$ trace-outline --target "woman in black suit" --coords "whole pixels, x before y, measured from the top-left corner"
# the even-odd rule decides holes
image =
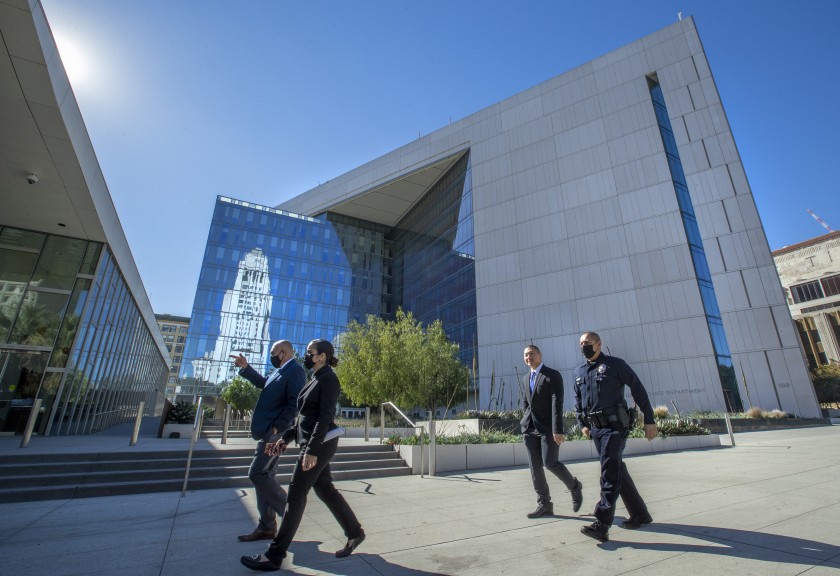
[[[324,442],[327,432],[338,427],[334,422],[334,413],[340,390],[340,383],[332,368],[338,364],[332,344],[327,340],[316,339],[309,343],[304,360],[305,367],[314,371],[314,375],[299,394],[297,403],[299,414],[297,425],[286,432],[276,443],[267,445],[266,450],[273,454],[283,453],[290,441],[295,438],[301,450],[290,480],[287,503],[278,533],[265,554],[241,557],[242,564],[254,570],[267,571],[278,570],[300,524],[310,488],[314,488],[315,493],[327,506],[341,526],[348,540],[345,547],[335,553],[336,557],[342,558],[350,555],[365,538],[365,534],[358,520],[344,498],[333,485],[329,464],[338,447],[338,436]]]

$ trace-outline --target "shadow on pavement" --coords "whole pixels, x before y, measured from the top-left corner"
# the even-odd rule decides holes
[[[696,540],[704,540],[708,542],[695,544],[662,541],[654,542],[622,542],[621,537],[630,532],[611,531],[609,542],[598,545],[605,550],[618,550],[622,548],[671,552],[687,552],[764,561],[772,561],[771,553],[786,554],[785,562],[814,566],[816,560],[828,561],[840,556],[840,546],[812,540],[775,534],[770,534],[752,531],[709,526],[655,522],[639,530],[640,532],[661,534],[663,536],[673,535]]]
[[[429,572],[403,566],[389,562],[377,554],[368,554],[363,551],[364,544],[348,558],[336,559],[333,553],[320,550],[319,546],[323,543],[315,541],[294,541],[289,549],[294,555],[294,567],[312,570],[327,574],[386,574],[390,576],[440,576],[440,572]],[[281,567],[285,570],[289,570],[286,564]],[[366,566],[359,566],[362,561]]]

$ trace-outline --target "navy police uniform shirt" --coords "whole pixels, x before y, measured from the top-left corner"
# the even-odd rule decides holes
[[[585,416],[605,408],[610,409],[622,403],[625,385],[630,387],[632,396],[638,408],[644,416],[644,424],[654,424],[653,409],[645,389],[637,375],[624,360],[601,353],[592,364],[586,360],[574,370],[574,379],[575,407],[578,424],[582,427],[591,427]]]

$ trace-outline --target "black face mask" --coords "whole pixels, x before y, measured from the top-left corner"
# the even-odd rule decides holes
[[[586,344],[581,346],[581,353],[588,359],[594,356],[595,354],[594,350],[594,346],[590,344]]]
[[[270,358],[271,365],[275,368],[280,368],[281,364],[281,360],[280,360],[279,356],[273,356],[273,354]]]
[[[313,354],[312,354],[308,352],[305,354],[304,361],[304,365],[306,369],[312,369],[315,363],[313,359]]]

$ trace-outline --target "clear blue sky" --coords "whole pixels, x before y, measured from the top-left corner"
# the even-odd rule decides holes
[[[810,208],[836,229],[840,229],[840,186],[832,172],[840,163],[840,1],[744,0],[629,1],[393,0],[348,1],[210,0],[42,0],[104,174],[155,312],[189,316],[216,194],[272,206],[441,127],[677,21],[677,12],[694,16],[766,230],[771,250],[826,233],[805,211]]]

